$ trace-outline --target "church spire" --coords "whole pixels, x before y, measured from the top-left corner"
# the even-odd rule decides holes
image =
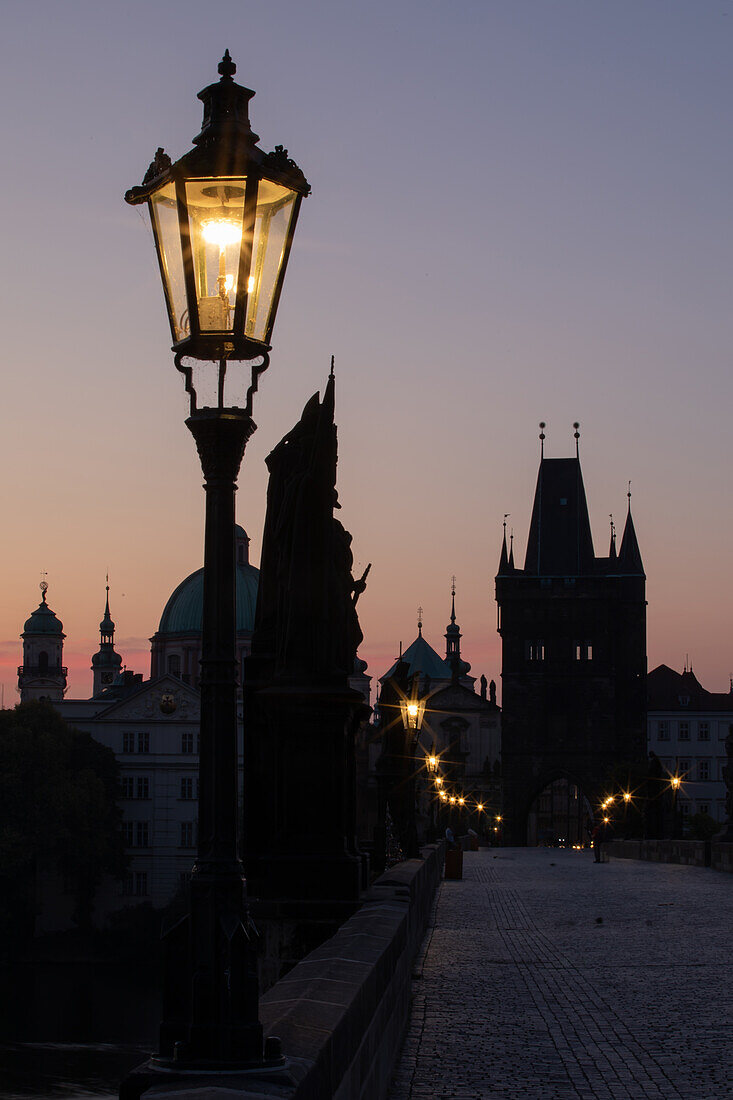
[[[615,522],[614,524],[613,514],[609,514],[610,526],[610,538],[609,559],[612,563],[617,561],[616,538]]]
[[[91,665],[93,676],[93,696],[96,697],[113,684],[116,676],[120,673],[122,666],[122,657],[114,651],[114,640],[115,624],[111,617],[109,602],[109,574],[106,578],[106,597],[104,615],[100,625],[100,647],[98,652],[92,656]]]
[[[508,567],[510,571],[513,571],[515,567],[514,563],[513,546],[513,542],[514,536],[513,529],[510,533],[510,545]]]
[[[459,626],[456,624],[455,605],[456,579],[453,575],[451,583],[451,592],[452,598],[450,623],[447,627],[445,635],[446,643],[446,662],[452,667],[456,661],[460,664],[461,659],[460,654],[460,646],[461,634]]]

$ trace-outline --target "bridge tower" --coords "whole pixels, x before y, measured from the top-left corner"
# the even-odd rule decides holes
[[[508,552],[505,532],[495,589],[502,642],[502,765],[505,842],[514,845],[543,842],[537,835],[537,814],[543,791],[548,805],[554,784],[562,783],[568,799],[577,799],[578,821],[600,801],[612,770],[620,765],[645,766],[646,621],[645,575],[629,504],[620,550],[617,554],[613,526],[608,557],[595,556],[577,443],[579,437],[576,424],[576,457],[551,459],[541,456],[524,566],[518,569]]]

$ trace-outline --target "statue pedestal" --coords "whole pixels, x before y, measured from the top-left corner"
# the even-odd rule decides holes
[[[344,920],[359,902],[362,887],[362,857],[355,849],[353,834],[354,800],[353,767],[354,716],[363,704],[362,695],[346,687],[279,685],[258,689],[252,684],[247,692],[245,734],[244,850],[248,892],[261,915],[305,917],[307,913],[318,920],[337,915]]]

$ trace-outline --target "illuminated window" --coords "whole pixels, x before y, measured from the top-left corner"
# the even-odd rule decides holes
[[[525,655],[527,660],[542,662],[545,658],[545,649],[544,640],[528,640],[525,644]]]

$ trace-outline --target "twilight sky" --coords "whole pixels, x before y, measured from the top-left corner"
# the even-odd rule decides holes
[[[261,382],[238,494],[238,518],[251,535],[253,560],[258,563],[266,487],[264,458],[327,378],[330,354],[336,355],[342,520],[353,534],[357,570],[374,563],[360,611],[368,671],[379,677],[416,634],[416,607],[424,607],[424,633],[441,653],[454,575],[464,652],[476,675],[500,678],[493,583],[506,511],[523,561],[539,453],[537,422],[546,419],[548,457],[573,454],[572,421],[581,422],[581,456],[597,553],[607,553],[609,512],[622,527],[630,478],[635,521],[648,578],[648,667],[664,662],[681,670],[686,652],[706,688],[726,691],[733,668],[731,570],[733,273],[732,184],[733,0],[415,0],[235,2],[5,0],[0,51],[3,143],[1,501],[3,518],[0,671],[6,705],[13,705],[23,622],[38,603],[41,570],[48,571],[50,605],[64,622],[71,696],[88,696],[108,568],[118,648],[128,666],[149,674],[148,641],[174,585],[202,563],[204,501],[196,449],[184,425],[186,402],[173,357],[151,237],[141,214],[123,203],[125,189],[140,182],[158,144],[177,159],[201,127],[197,91],[217,78],[216,65],[227,46],[238,66],[237,81],[256,90],[250,117],[264,149],[284,144],[313,184],[301,217],[275,329],[270,369]]]

